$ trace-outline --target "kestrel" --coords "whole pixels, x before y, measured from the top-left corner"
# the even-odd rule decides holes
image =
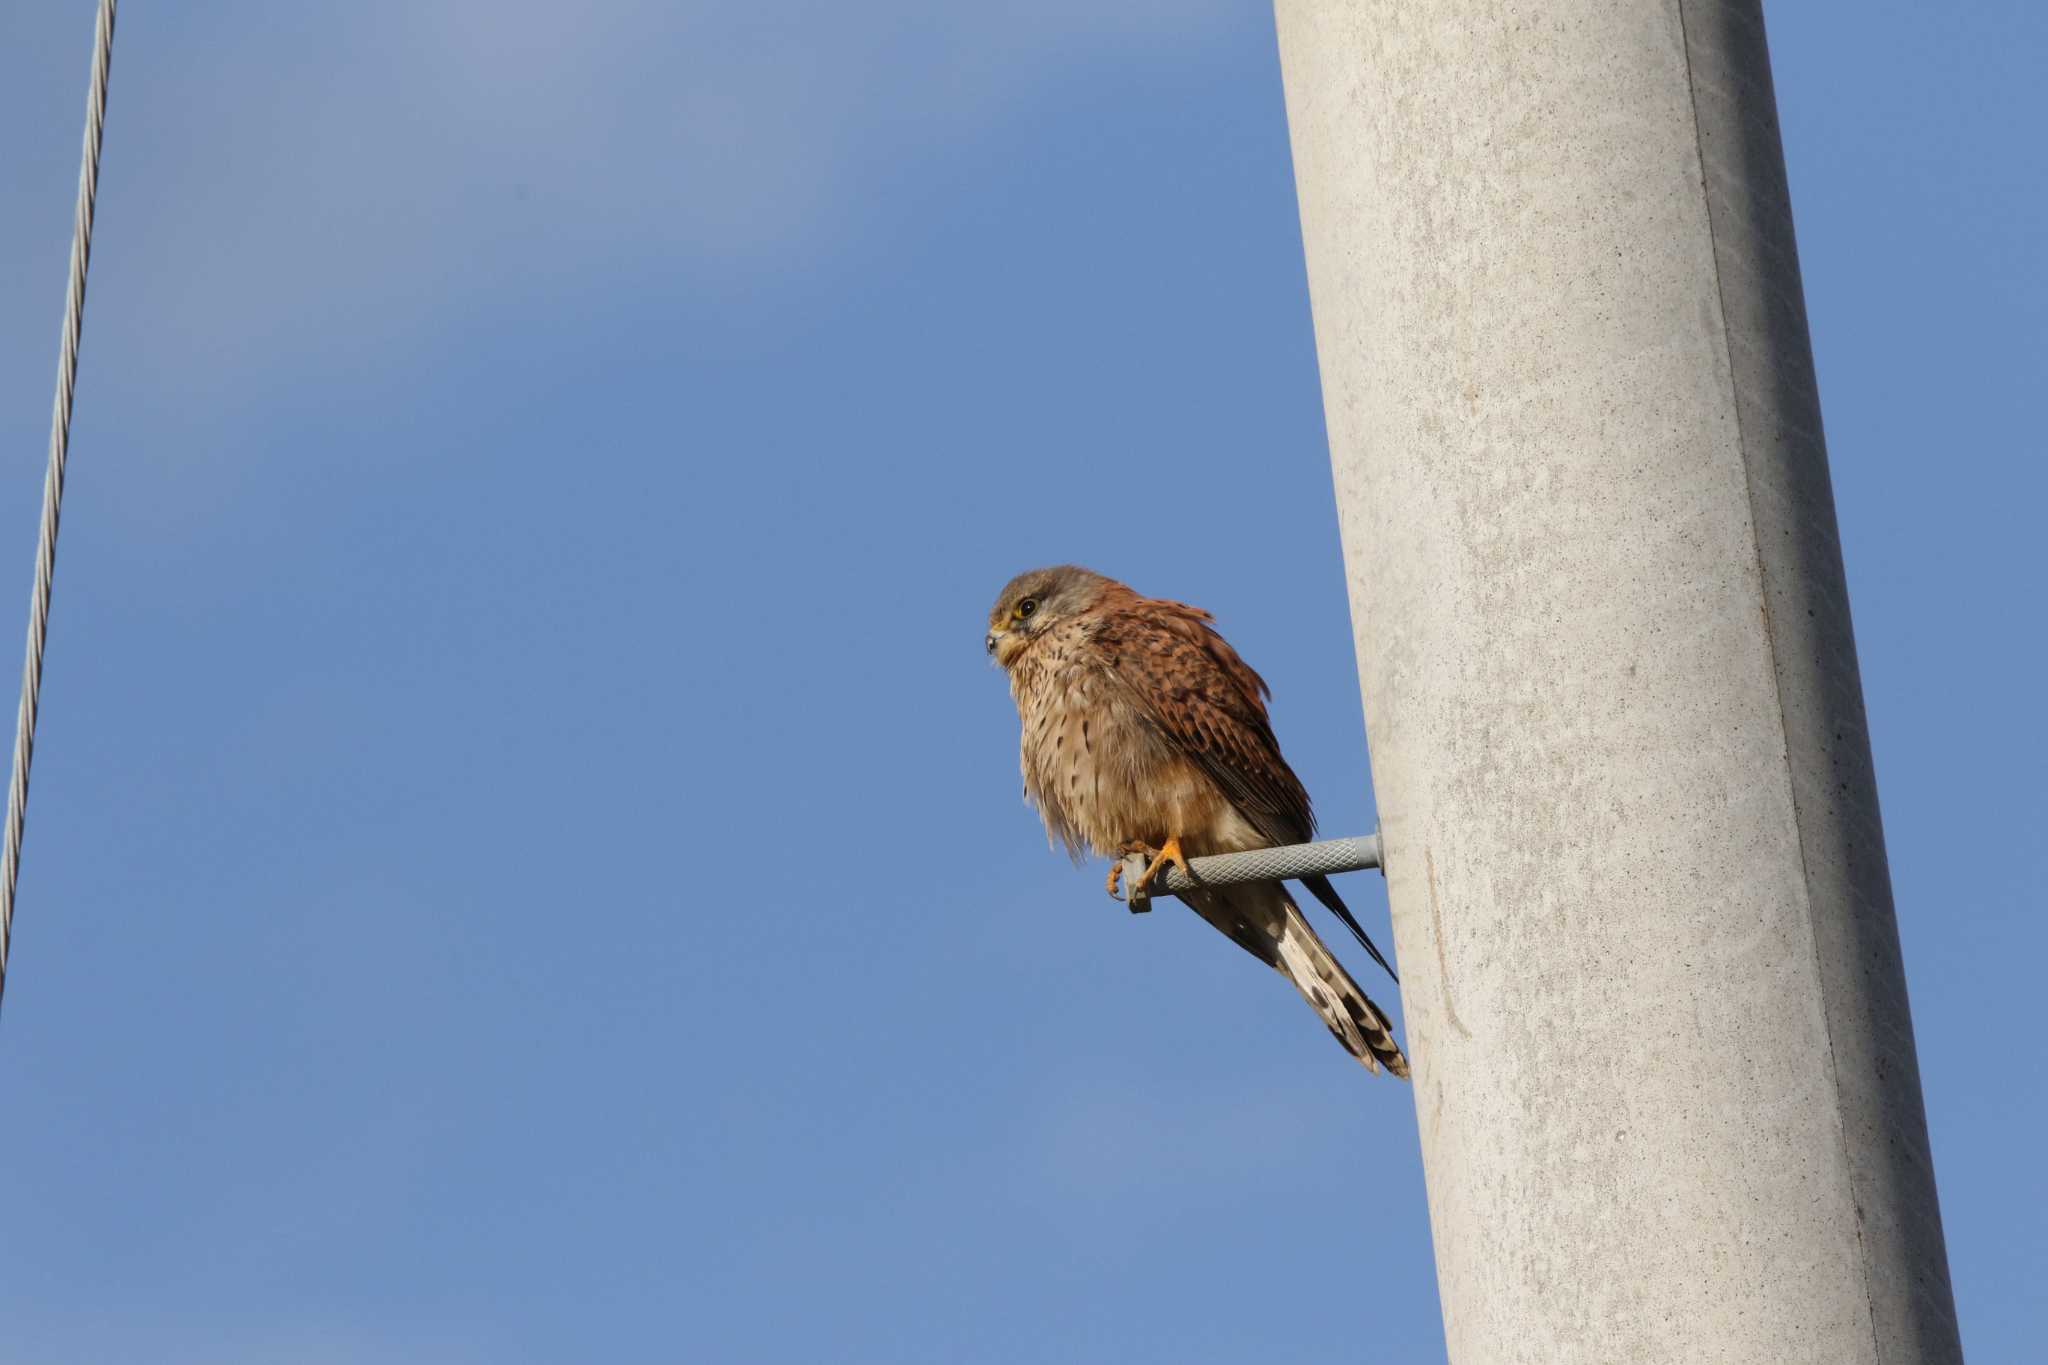
[[[1126,585],[1076,565],[1021,573],[1002,590],[990,614],[985,646],[1006,670],[1022,722],[1021,761],[1026,795],[1041,813],[1049,836],[1079,858],[1089,852],[1117,859],[1138,851],[1149,859],[1141,885],[1187,858],[1305,842],[1315,830],[1310,798],[1280,753],[1264,704],[1270,689],[1211,625],[1210,613],[1178,602],[1142,597]],[[1345,1048],[1368,1067],[1406,1077],[1410,1069],[1386,1018],[1321,941],[1281,883],[1271,881],[1182,893],[1182,898],[1206,920],[1291,981]],[[1324,877],[1302,879],[1384,966],[1383,959]],[[1113,895],[1122,863],[1115,862],[1108,877]]]

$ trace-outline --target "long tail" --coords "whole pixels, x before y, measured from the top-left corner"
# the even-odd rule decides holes
[[[1370,1070],[1384,1068],[1396,1077],[1409,1077],[1409,1064],[1394,1036],[1387,1016],[1371,1001],[1318,937],[1287,893],[1275,883],[1182,894],[1183,899],[1225,934],[1288,978],[1316,1011],[1337,1041]]]
[[[1406,1078],[1409,1074],[1408,1062],[1393,1036],[1390,1022],[1322,943],[1296,907],[1289,902],[1287,922],[1278,939],[1278,966],[1320,1015],[1335,1038],[1371,1070],[1383,1064],[1392,1075]]]

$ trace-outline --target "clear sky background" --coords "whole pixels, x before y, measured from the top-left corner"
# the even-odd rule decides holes
[[[127,5],[120,29],[38,765],[0,1053],[0,1360],[26,1362],[510,1361],[1197,1362],[1442,1358],[1411,1091],[1352,1064],[1286,986],[1178,908],[1134,919],[1052,852],[1019,797],[1012,704],[979,644],[992,594],[1018,568],[1071,558],[1208,607],[1276,688],[1276,728],[1335,834],[1374,823],[1270,13],[1259,0],[677,4],[388,0],[344,5]],[[1771,39],[1946,1224],[1966,1346],[1986,1363],[2035,1355],[2048,1251],[2043,1044],[2042,547],[2048,9],[1983,2],[1774,5]],[[13,2],[0,25],[0,604],[27,596],[93,7]],[[1346,879],[1367,924],[1385,928],[1384,889],[1370,874]]]

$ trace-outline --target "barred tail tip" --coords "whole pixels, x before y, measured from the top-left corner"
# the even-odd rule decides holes
[[[1277,943],[1280,968],[1317,1012],[1338,1042],[1372,1072],[1383,1067],[1392,1075],[1406,1079],[1410,1073],[1409,1063],[1393,1035],[1389,1020],[1365,994],[1294,909]]]

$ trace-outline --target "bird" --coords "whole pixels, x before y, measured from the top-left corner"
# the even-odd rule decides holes
[[[1145,597],[1125,584],[1076,564],[1021,572],[1004,586],[989,614],[984,648],[1006,672],[1021,724],[1020,759],[1026,798],[1043,819],[1049,842],[1080,860],[1090,854],[1112,858],[1106,888],[1115,896],[1125,857],[1141,853],[1147,861],[1136,888],[1145,889],[1170,865],[1187,872],[1187,858],[1306,842],[1315,828],[1310,796],[1281,753],[1267,711],[1268,686],[1214,627],[1211,613],[1178,601]],[[1281,882],[1260,882],[1178,893],[1206,921],[1292,982],[1343,1047],[1368,1068],[1406,1078],[1410,1067],[1388,1019],[1323,943]],[[1391,976],[1393,970],[1324,877],[1301,881],[1343,921]]]

